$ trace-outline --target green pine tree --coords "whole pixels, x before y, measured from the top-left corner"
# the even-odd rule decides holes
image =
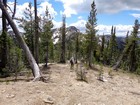
[[[116,27],[113,27],[112,25],[111,33],[111,37],[109,43],[109,50],[108,50],[110,61],[109,59],[109,64],[111,64],[111,65],[115,63],[117,59],[118,49],[118,47],[116,39]]]
[[[2,32],[1,36],[0,34],[0,70],[1,70],[6,67],[7,61],[8,60],[7,57],[8,53],[7,55],[8,51],[7,52],[8,48],[8,44],[7,46],[8,41],[7,36],[8,38],[7,33],[8,32],[3,31],[5,32]],[[1,71],[0,71],[1,73],[3,72]]]
[[[35,53],[34,49],[35,45],[33,44],[35,44],[34,29],[34,21],[33,16],[32,3],[29,3],[27,8],[25,9],[24,13],[25,15],[23,16],[25,16],[22,21],[20,25],[20,27],[21,27],[25,30],[24,37],[27,44],[33,55],[34,55],[34,51]]]
[[[125,62],[125,65],[122,66],[124,66],[126,67],[124,68],[130,71],[134,72],[138,69],[139,59],[139,54],[138,54],[140,51],[139,52],[138,39],[139,41],[138,34],[139,24],[138,20],[135,20],[135,24],[134,25],[133,30],[130,37],[129,38],[128,42],[123,51],[121,55],[116,63],[113,67],[113,69],[117,70],[117,69],[121,64],[122,61]]]
[[[61,52],[60,59],[60,63],[65,63],[66,61],[65,57],[66,55],[65,56],[66,48],[66,43],[65,45],[66,37],[66,17],[67,16],[63,15],[63,19],[62,22],[63,20],[61,31],[62,36],[61,40],[62,38],[61,43]]]
[[[52,58],[53,54],[53,45],[52,34],[52,30],[51,30],[53,27],[52,19],[50,15],[47,6],[46,8],[45,14],[46,12],[46,14],[44,18],[43,19],[43,31],[41,37],[41,48],[43,51],[43,53],[41,54],[43,57],[44,59],[45,57],[45,61],[46,65],[44,66],[48,67],[47,66],[49,55],[51,55]],[[43,56],[44,54],[45,56]],[[49,53],[50,51],[50,54]]]
[[[128,64],[129,71],[136,71],[137,67],[137,57],[136,52],[138,48],[138,41],[137,43],[138,36],[139,22],[138,20],[135,20],[135,22],[132,33],[130,40],[131,41],[131,45],[128,55],[128,60],[127,58],[129,65]]]
[[[95,56],[96,50],[96,46],[97,44],[96,39],[96,35],[97,29],[96,31],[97,22],[96,24],[97,20],[96,18],[97,12],[95,3],[93,0],[93,3],[91,5],[91,9],[90,14],[88,18],[88,21],[86,25],[86,29],[87,37],[86,35],[87,46],[86,51],[87,49],[87,55],[86,53],[87,57],[87,62],[89,67],[92,68],[93,58],[94,54]]]

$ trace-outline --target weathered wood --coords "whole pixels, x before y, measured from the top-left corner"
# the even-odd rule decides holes
[[[120,64],[124,57],[127,52],[128,52],[132,45],[132,42],[129,42],[128,47],[125,47],[121,55],[118,60],[113,67],[114,70],[117,70],[120,65]]]
[[[12,18],[7,11],[2,1],[3,0],[0,0],[0,7],[5,16],[13,30],[18,41],[20,45],[24,51],[28,60],[30,65],[32,69],[32,72],[34,76],[34,81],[39,80],[40,80],[41,76],[40,70],[36,62],[29,49],[27,45],[24,40],[20,34],[20,33],[17,27],[16,26],[16,25],[12,19]]]

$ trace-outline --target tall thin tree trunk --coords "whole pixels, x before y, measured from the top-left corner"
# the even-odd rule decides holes
[[[78,56],[79,48],[79,32],[77,33],[76,42],[76,54],[75,59],[76,59],[75,63],[77,63]]]
[[[35,78],[34,77],[34,81],[39,80],[41,76],[40,70],[36,62],[29,49],[27,45],[20,34],[20,33],[16,26],[14,22],[7,11],[3,3],[2,2],[1,0],[0,2],[0,7],[2,11],[9,23],[13,30],[18,41],[20,45],[24,51],[29,62],[32,69],[32,72]]]
[[[46,62],[45,66],[48,67],[48,57],[49,45],[48,40],[47,38],[46,49]]]
[[[3,43],[2,54],[1,61],[2,59],[1,63],[1,67],[4,68],[6,67],[7,61],[7,31],[6,22],[6,18],[4,14],[4,12],[2,12],[2,29],[3,27],[2,32],[4,37],[3,38]],[[3,3],[6,8],[7,2],[7,0],[3,0]]]
[[[65,21],[66,17],[64,15],[63,18],[63,24],[61,32],[62,30],[62,38],[61,51],[60,63],[65,63],[65,35],[66,37],[65,33],[66,34],[65,30],[66,32],[65,27]]]
[[[37,10],[37,0],[34,0],[34,7],[35,11],[34,9],[35,15],[35,58],[38,65],[39,62],[39,36],[38,27],[39,29],[38,23]]]
[[[14,0],[14,10],[12,16],[12,20],[15,16],[16,12],[16,6],[17,0]]]
[[[89,57],[88,58],[89,64],[88,64],[90,68],[92,68],[92,64],[93,56],[93,40],[94,36],[92,34],[91,36],[89,48]]]

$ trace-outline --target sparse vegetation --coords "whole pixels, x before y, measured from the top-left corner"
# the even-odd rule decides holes
[[[50,8],[55,5],[49,5],[49,0],[44,4],[37,5],[40,1],[34,0],[34,3],[30,2],[27,6],[25,2],[25,9],[23,12],[24,16],[19,18],[15,17],[16,11],[17,0],[15,0],[14,7],[14,11],[12,11],[11,6],[8,6],[7,0],[0,0],[0,8],[2,11],[1,21],[2,19],[2,26],[0,38],[0,100],[1,98],[0,105],[17,105],[21,104],[26,105],[28,104],[33,105],[57,104],[62,105],[98,105],[102,104],[113,105],[128,104],[132,105],[136,104],[140,104],[139,92],[140,88],[140,77],[137,75],[140,75],[140,38],[139,34],[140,24],[138,19],[135,20],[132,32],[127,31],[126,38],[123,38],[121,43],[119,38],[117,38],[117,28],[114,24],[111,28],[111,32],[107,32],[108,35],[104,34],[105,28],[101,29],[102,33],[98,33],[97,17],[97,12],[95,0],[92,1],[87,22],[83,20],[86,17],[77,17],[81,24],[85,24],[85,31],[74,26],[69,26],[70,23],[66,21],[66,17],[69,22],[70,18],[65,14],[63,14],[61,25],[56,26],[53,15],[59,15],[56,13],[52,15],[53,8],[51,11]],[[46,6],[46,10],[42,9],[40,15],[38,11],[40,6]],[[72,10],[73,14],[68,15],[78,14],[77,11]],[[15,19],[18,20],[18,28]],[[33,79],[34,82],[27,83]],[[60,2],[64,0],[56,0]],[[68,6],[63,2],[64,6]],[[81,7],[81,9],[85,9],[85,7]],[[46,82],[44,83],[38,81],[40,81]]]
[[[87,73],[86,66],[85,68],[84,61],[82,59],[81,62],[76,64],[76,71],[75,69],[76,72],[77,80],[79,80],[83,81],[88,82]]]

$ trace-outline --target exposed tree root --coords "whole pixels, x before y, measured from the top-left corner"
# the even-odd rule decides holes
[[[48,77],[49,78],[45,78],[42,76],[40,77],[35,77],[33,80],[33,82],[40,81],[47,83],[48,82],[50,78]]]

